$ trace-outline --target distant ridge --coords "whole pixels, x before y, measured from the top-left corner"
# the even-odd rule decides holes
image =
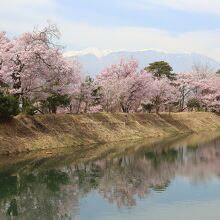
[[[157,61],[163,60],[170,63],[176,73],[183,72],[187,72],[191,70],[194,64],[202,64],[209,65],[215,71],[220,68],[220,63],[213,59],[203,55],[196,53],[174,53],[162,52],[154,50],[150,50],[128,51],[124,50],[116,51],[107,50],[101,51],[95,48],[89,48],[79,51],[71,51],[64,54],[68,59],[77,59],[81,62],[83,66],[83,70],[84,74],[94,76],[107,66],[119,62],[123,58],[127,60],[132,58],[137,60],[139,62],[140,68],[146,67],[149,63]]]

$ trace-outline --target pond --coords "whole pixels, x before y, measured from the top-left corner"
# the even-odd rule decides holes
[[[202,134],[149,143],[134,143],[132,147],[119,151],[121,143],[115,143],[115,149],[104,153],[96,152],[97,146],[83,152],[79,151],[67,152],[49,157],[29,156],[4,157],[0,158],[0,219],[45,220],[68,220],[72,219],[81,220],[128,220],[132,219],[145,220],[169,220],[173,219],[184,220],[201,220],[209,219],[216,220],[220,218],[220,135]]]

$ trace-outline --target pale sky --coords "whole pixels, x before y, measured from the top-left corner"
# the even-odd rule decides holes
[[[8,32],[8,36],[16,36],[23,32],[32,30],[34,26],[42,26],[49,20],[57,24],[62,34],[62,43],[66,46],[66,51],[71,50],[80,50],[89,47],[94,47],[103,50],[118,50],[122,49],[129,50],[158,49],[157,50],[172,52],[197,52],[211,57],[220,61],[220,0],[107,0],[23,0],[0,0],[0,30]]]

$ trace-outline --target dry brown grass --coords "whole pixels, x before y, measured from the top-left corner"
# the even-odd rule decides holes
[[[220,116],[214,113],[194,112],[189,113],[172,113],[170,118],[168,114],[164,113],[159,116],[155,114],[146,114],[142,113],[128,114],[117,113],[113,114],[102,113],[79,115],[38,115],[33,117],[27,116],[19,116],[8,122],[0,122],[0,154],[5,154],[55,148],[72,147],[88,145],[98,143],[114,142],[128,140],[137,140],[149,138],[167,137],[172,135],[206,131],[213,131],[220,128]]]

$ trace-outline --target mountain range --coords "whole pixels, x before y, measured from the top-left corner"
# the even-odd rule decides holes
[[[193,65],[207,65],[215,71],[220,69],[220,62],[217,61],[207,56],[196,53],[173,53],[163,52],[152,50],[127,51],[126,50],[116,51],[104,50],[106,51],[101,51],[95,48],[89,48],[84,50],[78,51],[71,51],[64,54],[68,59],[76,59],[82,64],[83,68],[83,74],[88,75],[94,76],[104,69],[105,67],[118,62],[122,59],[128,60],[129,59],[136,59],[139,63],[139,68],[142,69],[150,63],[157,61],[161,61],[162,60],[168,62],[172,66],[175,73],[183,72],[187,72],[191,70]]]

